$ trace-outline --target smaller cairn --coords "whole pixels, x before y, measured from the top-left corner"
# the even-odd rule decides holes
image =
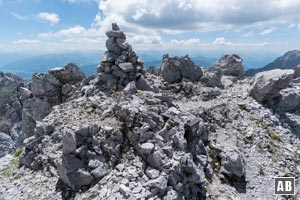
[[[146,71],[143,66],[143,62],[141,62],[136,54],[132,49],[132,46],[126,42],[126,35],[121,31],[116,23],[112,23],[112,30],[105,32],[108,37],[106,42],[106,46],[107,50],[104,54],[101,60],[101,64],[97,67],[97,71],[99,74],[99,82],[107,85],[111,89],[116,89],[121,90],[125,88],[128,83],[134,81],[136,82]]]

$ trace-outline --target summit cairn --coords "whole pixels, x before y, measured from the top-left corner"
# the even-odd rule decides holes
[[[112,30],[107,31],[106,34],[109,37],[106,41],[106,46],[107,50],[102,57],[101,64],[97,67],[97,71],[99,74],[99,82],[105,83],[110,89],[117,89],[121,90],[125,88],[128,83],[134,81],[134,82],[138,81],[141,77],[146,71],[143,66],[143,62],[141,62],[136,54],[132,49],[132,46],[126,42],[126,35],[121,31],[116,23],[112,23]]]

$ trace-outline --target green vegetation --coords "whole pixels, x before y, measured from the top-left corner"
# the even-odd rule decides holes
[[[276,140],[280,142],[283,142],[281,137],[279,136],[281,135],[279,135],[273,131],[269,129],[268,132],[269,136],[274,140]]]
[[[215,149],[210,145],[209,144],[208,153],[212,160],[211,165],[214,171],[219,172],[221,167],[220,160],[221,159],[219,155],[217,153]]]
[[[247,105],[246,104],[243,104],[239,105],[241,109],[247,111],[248,109],[247,110]]]
[[[9,90],[5,88],[3,88],[0,92],[0,104],[5,102],[12,94],[12,91]]]
[[[18,147],[20,148],[17,148],[13,154],[15,157],[19,157],[22,153],[23,151],[23,147]]]
[[[0,175],[2,177],[6,177],[10,176],[10,171],[9,167],[4,168],[6,169],[1,170]]]

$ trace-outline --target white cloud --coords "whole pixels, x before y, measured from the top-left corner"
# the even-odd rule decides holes
[[[202,44],[200,40],[197,38],[191,38],[193,39],[184,40],[180,40],[172,39],[170,42],[171,44],[176,45],[191,46],[195,46],[200,45]]]
[[[249,31],[251,32],[248,32],[242,35],[242,37],[247,38],[255,37],[254,36],[254,35],[253,31]]]
[[[265,42],[251,43],[236,42],[232,42],[228,41],[223,37],[219,37],[221,38],[216,38],[212,43],[212,45],[217,46],[235,47],[241,48],[254,47],[263,47],[271,45],[269,42]]]
[[[83,27],[78,25],[70,28],[64,29],[63,29],[57,32],[42,33],[38,35],[40,36],[38,37],[47,38],[54,37],[58,38],[62,38],[78,36],[82,35],[87,30]]]
[[[229,46],[233,44],[231,42],[227,42],[224,37],[218,37],[220,38],[216,38],[213,43],[213,45],[220,46]]]
[[[19,40],[12,42],[17,45],[34,45],[41,44],[41,41],[37,40],[30,40],[26,39],[23,39]]]
[[[264,30],[260,32],[260,35],[265,36],[263,35],[267,35],[273,32],[278,28],[274,27],[271,27],[273,28],[269,28]]]
[[[59,16],[55,13],[52,13],[42,12],[37,15],[37,19],[48,22],[52,26],[58,23],[60,20]]]
[[[23,16],[17,13],[13,12],[11,12],[11,16],[12,15],[19,20],[26,20],[30,18],[30,16]]]
[[[300,19],[300,1],[296,0],[270,0],[266,1],[256,0],[246,0],[242,1],[238,0],[230,0],[226,1],[220,0],[201,0],[201,3],[197,0],[167,0],[163,1],[159,0],[143,0],[145,1],[135,0],[120,1],[118,0],[109,0],[105,1],[100,1],[99,8],[104,15],[105,19],[125,21],[132,24],[153,28],[175,30],[183,30],[200,29],[205,28],[205,30],[212,29],[220,29],[253,25],[256,23],[273,23],[275,24],[284,22],[286,23]]]

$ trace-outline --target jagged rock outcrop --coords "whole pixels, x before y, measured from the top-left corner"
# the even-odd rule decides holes
[[[212,70],[207,70],[206,72],[205,70],[203,77],[202,76],[201,81],[204,86],[211,87],[217,87],[221,88],[223,86],[221,81],[222,75],[222,71],[220,70],[216,70],[210,71]]]
[[[232,86],[233,83],[232,80],[236,80],[244,73],[243,60],[242,58],[235,54],[230,54],[232,55],[223,55],[214,65],[204,72],[204,74],[202,78],[201,77],[201,81],[204,86],[213,87],[217,87],[221,88],[223,87]]]
[[[243,59],[239,57],[239,56],[235,54],[230,54],[232,55],[223,55],[210,69],[210,71],[221,70],[223,75],[234,76],[239,77],[243,75],[244,71],[244,68],[242,63],[243,61]]]
[[[0,132],[6,133],[5,138],[3,135],[2,147],[4,147],[0,149],[0,157],[10,152],[16,146],[20,146],[24,138],[20,131],[20,122],[22,119],[22,101],[23,103],[25,92],[24,94],[23,88],[28,84],[19,77],[9,73],[0,72]],[[26,94],[27,96],[30,94]]]
[[[259,73],[254,77],[254,81],[251,87],[250,93],[257,101],[261,102],[265,102],[270,101],[276,97],[280,95],[279,93],[281,89],[287,88],[293,77],[294,71],[295,70],[282,70],[276,69],[278,70],[273,70]]]
[[[74,63],[70,63],[62,68],[56,68],[50,69],[47,74],[34,74],[32,78],[30,90],[29,92],[28,89],[23,89],[24,97],[22,115],[22,132],[25,136],[25,138],[32,136],[34,133],[34,129],[36,125],[36,121],[40,121],[51,112],[53,106],[60,104],[68,98],[71,91],[75,89],[73,85],[78,83],[87,77],[83,73]]]
[[[4,133],[0,132],[0,158],[6,155],[7,154],[11,153],[15,148],[15,144],[13,140],[12,140],[10,136]]]
[[[193,82],[196,81],[200,80],[200,79],[203,74],[202,69],[193,62],[188,56],[188,55],[181,57],[171,57],[167,54],[163,56],[162,60],[162,64],[160,68],[160,74],[165,81],[169,83],[173,83],[182,81],[183,78],[188,79]]]
[[[97,67],[97,71],[99,74],[99,83],[105,83],[109,89],[124,89],[129,82],[134,81],[137,83],[137,88],[142,90],[153,91],[158,91],[158,88],[153,87],[149,82],[151,78],[145,75],[146,71],[143,65],[143,62],[141,61],[133,50],[131,45],[126,42],[126,35],[119,28],[114,22],[112,25],[112,30],[105,32],[108,37],[106,42],[106,46],[107,50],[102,57],[101,64]],[[140,84],[147,85],[139,87]]]
[[[299,110],[300,102],[300,85],[299,83],[297,84],[293,84],[289,87],[281,90],[280,93],[280,99],[279,99],[277,104],[276,105],[276,109],[277,109],[284,112],[293,112]]]
[[[23,86],[24,88],[25,81],[20,78],[20,77],[7,73],[0,72],[0,131],[5,133],[9,135],[10,133],[10,129],[12,128],[13,124],[20,122],[22,118],[21,113],[22,107],[20,97],[22,96],[21,92]]]

